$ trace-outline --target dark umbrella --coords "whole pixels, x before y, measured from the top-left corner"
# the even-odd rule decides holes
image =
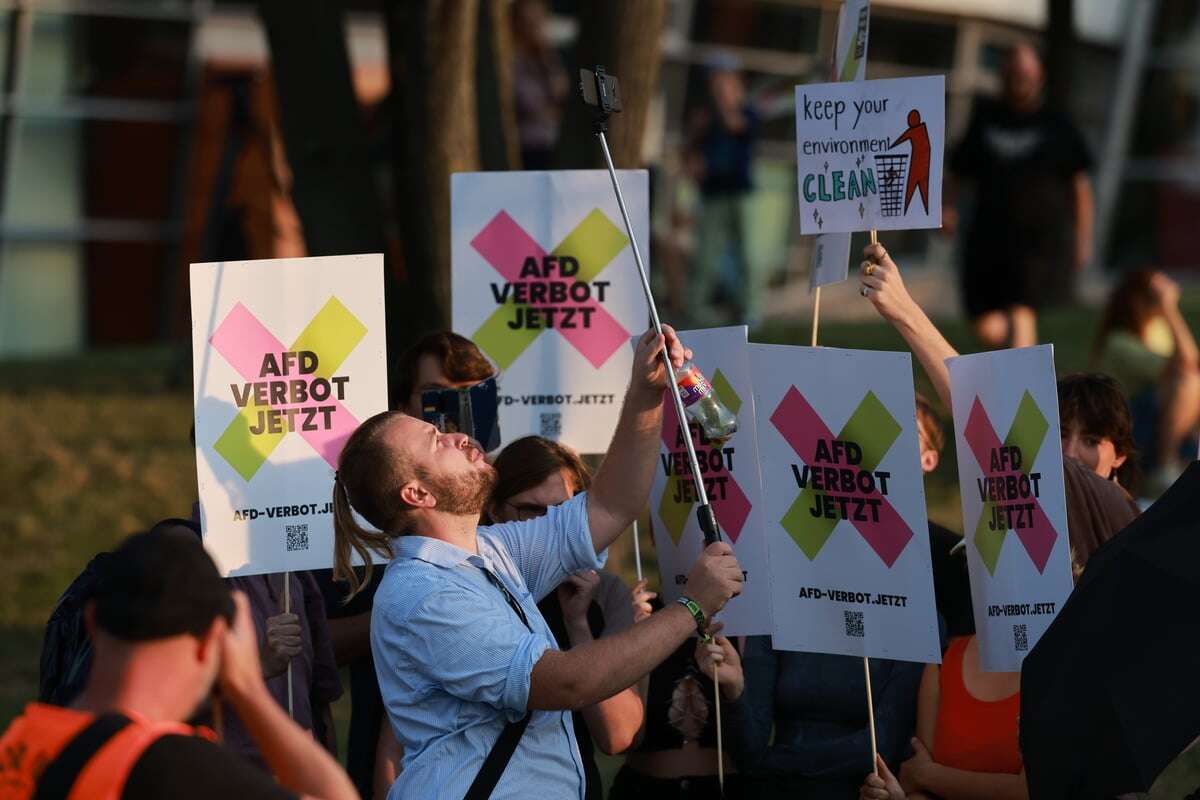
[[[1125,792],[1146,791],[1162,769],[1200,734],[1200,462],[1193,462],[1181,478],[1146,512],[1093,554],[1076,588],[1048,630],[1024,661],[1021,683],[1021,745],[1032,800],[1044,798],[1110,798]]]

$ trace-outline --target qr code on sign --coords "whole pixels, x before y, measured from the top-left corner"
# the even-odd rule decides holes
[[[860,638],[864,637],[864,629],[863,612],[848,611],[844,611],[845,627],[845,636]]]
[[[1027,628],[1026,624],[1016,624],[1013,626],[1014,646],[1015,651],[1020,652],[1025,652],[1029,650]]]
[[[307,550],[309,549],[308,524],[285,525],[286,539],[286,548],[288,552]]]
[[[559,411],[552,413],[540,413],[540,435],[546,438],[557,439],[561,434],[562,423],[561,422],[562,415]]]

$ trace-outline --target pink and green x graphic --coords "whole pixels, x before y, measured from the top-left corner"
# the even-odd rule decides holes
[[[711,470],[703,476],[721,484],[719,490],[709,492],[710,503],[722,531],[736,544],[752,507],[748,498],[729,470],[726,461],[722,460],[720,469]],[[694,481],[686,467],[683,474],[670,475],[659,503],[658,513],[676,547],[683,535],[694,502],[676,502],[675,498],[695,494],[689,490]],[[741,408],[742,401],[721,371],[717,368],[710,382],[720,401],[736,416]],[[662,437],[667,453],[674,453],[679,439],[679,422],[672,410],[670,398],[664,394],[664,420]]]
[[[240,302],[236,304],[210,338],[210,343],[246,382],[270,380],[260,376],[264,355],[310,350],[318,355],[318,367],[313,375],[289,376],[289,380],[302,379],[308,382],[318,378],[329,379],[364,337],[368,329],[335,297],[331,297],[307,325],[290,347],[286,347]],[[255,405],[252,395],[214,444],[214,449],[248,482],[288,433],[250,434],[261,407]],[[345,441],[357,427],[359,421],[339,402],[331,398],[320,405],[334,405],[329,430],[297,431],[329,465],[335,467]]]
[[[470,243],[506,282],[552,283],[562,278],[521,278],[521,269],[527,258],[532,257],[540,263],[546,252],[506,211],[500,211]],[[594,209],[548,255],[570,256],[578,260],[579,270],[572,280],[592,282],[628,244],[628,238],[598,209]],[[594,367],[600,367],[628,341],[630,335],[606,309],[593,298],[583,302],[568,299],[553,306],[590,309],[590,327],[556,328]],[[502,370],[508,368],[547,328],[513,330],[508,324],[519,304],[510,295],[471,337]],[[529,303],[534,307],[551,303]]]
[[[862,462],[855,466],[864,471],[874,471],[883,460],[902,431],[900,425],[873,392],[868,391],[836,438],[803,395],[793,386],[788,390],[770,420],[804,464],[813,468],[819,441],[831,442],[835,439],[857,443],[862,449]],[[816,491],[810,485],[804,489],[780,521],[781,525],[810,560],[815,559],[841,520],[813,516],[809,510],[823,496],[850,496],[835,490]],[[913,537],[911,529],[885,497],[879,495],[878,520],[863,521],[849,520],[887,567],[891,567]]]
[[[1027,390],[1023,396],[1004,442],[1001,442],[978,396],[974,399],[964,431],[964,437],[985,477],[1003,479],[1010,476],[1029,475],[1049,429],[1049,423]],[[1033,507],[1030,526],[1015,531],[1035,567],[1039,573],[1043,572],[1058,535],[1036,497],[1030,497]],[[995,501],[986,500],[975,529],[974,541],[982,560],[990,574],[994,575],[1007,530],[992,531],[988,522],[994,518]],[[1022,455],[1020,469],[995,471],[991,469],[992,453],[1003,445],[1009,447],[1018,447]]]

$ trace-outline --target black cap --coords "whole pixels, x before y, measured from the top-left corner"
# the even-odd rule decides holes
[[[232,622],[235,607],[229,589],[199,540],[181,524],[177,527],[157,526],[152,531],[128,537],[105,561],[94,593],[96,625],[102,630],[118,639],[142,642],[185,634],[201,636],[219,615]]]

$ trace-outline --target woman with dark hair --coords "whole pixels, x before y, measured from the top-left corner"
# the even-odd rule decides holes
[[[474,342],[454,332],[445,330],[427,333],[400,355],[392,371],[391,406],[421,419],[421,393],[432,390],[468,387],[486,380],[496,374],[495,368]]]
[[[494,523],[527,520],[545,515],[548,507],[558,505],[590,487],[591,474],[575,451],[543,437],[527,436],[508,444],[493,462],[498,477],[486,512]],[[566,650],[583,643],[628,629],[633,623],[627,588],[618,576],[605,571],[589,571],[572,575],[537,604],[560,648]],[[643,722],[643,703],[636,689],[629,688],[603,701],[574,712],[572,718],[586,774],[587,799],[598,800],[602,795],[602,783],[594,756],[594,746],[609,755],[627,750]]]
[[[1078,460],[1101,477],[1115,482],[1131,493],[1136,490],[1138,477],[1137,452],[1133,438],[1133,423],[1129,408],[1119,383],[1112,376],[1096,373],[1073,373],[1058,380],[1059,411],[1063,455]]]
[[[696,640],[689,639],[645,678],[639,688],[645,700],[645,720],[610,791],[609,800],[639,800],[648,796],[660,800],[736,800],[744,796],[736,765],[728,752],[724,753],[724,792],[719,781],[715,701],[711,667],[705,671],[695,660]],[[657,594],[646,590],[646,581],[642,580],[632,589],[633,621],[640,624],[664,607]],[[717,622],[709,630],[716,637],[722,626]],[[721,676],[722,688],[728,692],[726,675]],[[733,648],[724,636],[718,640]]]
[[[1093,349],[1093,361],[1099,369],[1118,378],[1129,398],[1134,420],[1134,437],[1143,453],[1143,462],[1157,488],[1165,488],[1180,472],[1179,458],[1181,447],[1195,429],[1200,421],[1200,349],[1179,309],[1180,290],[1177,284],[1161,272],[1149,269],[1128,272],[1113,290],[1108,300]]]

